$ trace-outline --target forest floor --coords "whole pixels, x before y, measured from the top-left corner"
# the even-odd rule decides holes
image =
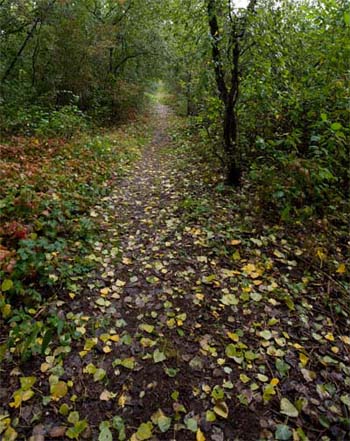
[[[56,309],[58,316],[69,324],[78,337],[67,344],[51,342],[43,354],[17,365],[14,360],[4,362],[2,369],[0,424],[4,431],[3,440],[20,439],[39,441],[54,439],[131,440],[223,441],[290,440],[349,440],[350,382],[350,353],[349,318],[341,282],[345,270],[340,263],[331,276],[322,265],[322,247],[317,251],[312,246],[311,236],[296,232],[292,235],[280,225],[269,225],[254,217],[247,193],[224,187],[201,158],[189,159],[190,143],[177,141],[173,115],[167,106],[157,103],[154,112],[156,127],[153,137],[123,178],[108,182],[108,195],[90,210],[90,218],[101,227],[101,237],[95,242],[93,257],[99,265],[79,282],[79,287],[63,293],[49,306]]]

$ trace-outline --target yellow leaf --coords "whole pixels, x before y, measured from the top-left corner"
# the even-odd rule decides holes
[[[26,390],[24,391],[20,389],[16,391],[15,391],[13,395],[13,399],[15,400],[8,405],[11,407],[17,408],[21,406],[22,402],[27,401],[34,396],[34,392],[31,390]]]
[[[240,374],[240,378],[239,376],[240,379],[244,384],[249,382],[250,380],[250,379],[247,375],[243,374]]]
[[[116,394],[107,390],[104,390],[100,395],[100,400],[103,401],[108,401],[112,399],[116,396]]]
[[[206,439],[203,433],[200,428],[198,428],[196,434],[196,441],[205,441]]]
[[[285,258],[285,255],[278,250],[276,248],[273,252],[274,255],[279,258]]]
[[[344,263],[340,263],[336,271],[336,272],[340,274],[344,274],[346,271],[346,267]]]
[[[109,294],[110,290],[110,288],[106,287],[104,289],[103,287],[100,291],[100,295],[104,297],[105,297]]]
[[[279,385],[279,379],[277,378],[272,378],[270,382],[271,385],[276,386],[278,383]]]
[[[34,396],[34,392],[31,390],[25,390],[27,391],[22,391],[22,401],[27,401]]]
[[[231,240],[230,244],[234,246],[241,244],[241,240],[235,239],[237,240]]]
[[[115,334],[116,335],[111,335],[110,337],[110,341],[111,340],[115,342],[118,342],[120,339],[119,335]]]
[[[48,363],[42,363],[40,367],[41,372],[43,373],[48,372],[46,371],[52,367],[52,365]]]
[[[98,340],[97,338],[90,338],[85,341],[84,347],[84,351],[89,351],[97,344]]]
[[[100,340],[104,342],[105,343],[110,339],[110,335],[106,333],[105,333],[103,334],[102,334],[99,336]]]
[[[124,408],[126,403],[127,399],[126,395],[123,392],[118,399],[118,405],[123,408]]]
[[[327,254],[325,252],[322,248],[317,248],[316,253],[317,256],[320,260],[322,262],[327,259]]]
[[[5,304],[1,309],[2,314],[4,318],[6,318],[10,316],[12,311],[11,305],[9,304]]]
[[[343,341],[342,342],[348,345],[350,345],[350,337],[348,336],[343,335],[344,336],[342,336],[339,338]]]
[[[226,419],[228,417],[229,411],[227,405],[224,401],[217,401],[216,404],[213,409],[216,414],[221,417]]]
[[[106,352],[106,354],[111,352],[113,350],[109,347],[111,346],[107,346],[107,345],[102,348],[102,349],[105,354]]]
[[[230,332],[227,332],[227,335],[232,341],[237,342],[239,341],[239,337],[238,334]]]
[[[2,441],[14,441],[16,440],[18,435],[15,429],[10,426],[6,429],[6,430],[3,435]]]
[[[309,360],[309,359],[305,354],[301,353],[300,352],[299,357],[300,361],[303,367],[305,367],[307,364]]]
[[[67,384],[63,381],[59,381],[58,383],[51,385],[50,391],[52,399],[55,401],[57,401],[64,397],[68,392],[68,388]]]
[[[334,341],[335,339],[332,333],[327,333],[325,336],[325,338],[329,341]]]

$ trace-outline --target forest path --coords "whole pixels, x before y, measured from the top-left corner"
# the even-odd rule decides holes
[[[51,355],[26,367],[25,376],[37,372],[46,407],[39,403],[21,407],[21,416],[28,424],[22,431],[45,437],[32,439],[41,441],[58,437],[62,439],[185,441],[240,441],[305,439],[318,440],[325,433],[324,424],[319,422],[319,417],[326,418],[330,433],[341,435],[346,432],[339,416],[350,401],[347,393],[348,367],[339,360],[349,360],[349,340],[346,321],[327,306],[332,290],[321,273],[305,263],[303,246],[280,226],[259,224],[249,193],[225,188],[211,168],[211,163],[197,153],[184,131],[188,129],[163,104],[155,104],[153,117],[156,128],[151,142],[144,148],[139,160],[128,168],[124,178],[109,181],[109,194],[90,212],[91,218],[100,225],[100,237],[90,258],[99,264],[86,280],[78,279],[77,293],[61,294],[58,316],[66,319],[75,338],[56,347],[51,346]],[[32,429],[31,414],[40,414],[40,423]],[[341,402],[332,393],[337,388]]]
[[[160,440],[192,440],[197,436],[201,441],[202,430],[211,430],[209,419],[215,420],[214,404],[218,404],[217,413],[225,418],[212,427],[211,439],[253,439],[259,431],[257,416],[247,409],[234,409],[237,399],[225,402],[222,384],[226,383],[227,390],[233,387],[233,380],[237,378],[237,372],[225,364],[215,348],[215,333],[221,341],[226,332],[239,326],[241,318],[224,311],[225,305],[219,302],[222,292],[231,306],[236,301],[229,288],[229,279],[234,273],[215,258],[212,245],[219,246],[224,238],[221,231],[216,235],[211,229],[223,216],[229,221],[227,209],[220,197],[214,209],[209,201],[200,199],[208,184],[195,166],[190,164],[184,152],[176,151],[168,133],[168,126],[172,111],[166,106],[158,103],[154,108],[154,118],[157,122],[153,138],[127,177],[111,189],[110,196],[95,210],[103,221],[109,237],[118,236],[120,253],[117,264],[109,257],[105,258],[100,272],[91,283],[85,311],[91,310],[91,301],[94,301],[94,320],[100,327],[95,334],[106,342],[98,341],[99,354],[88,351],[84,361],[85,366],[91,364],[106,371],[107,384],[83,381],[86,397],[80,411],[95,428],[101,421],[112,418],[116,413],[124,419],[130,435],[131,427],[135,431],[143,423],[152,422]],[[112,393],[107,401],[98,399],[105,389]],[[100,241],[95,252],[100,253],[109,245]],[[229,412],[240,417],[226,421]],[[116,401],[119,407],[118,413],[109,401]],[[117,341],[108,340],[108,335],[113,337]],[[81,299],[76,306],[81,310]],[[96,293],[96,286],[102,287]]]

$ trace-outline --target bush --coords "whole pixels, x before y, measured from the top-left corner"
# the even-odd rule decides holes
[[[250,169],[250,176],[258,190],[262,209],[270,213],[279,213],[283,221],[296,216],[303,218],[313,214],[322,215],[342,206],[347,196],[349,176],[346,141],[347,137],[347,130],[341,124],[327,121],[326,115],[322,114],[321,121],[315,124],[307,148],[303,148],[303,154],[300,153],[300,142],[293,132],[284,139],[266,141],[259,137],[256,142],[256,151],[260,154],[255,160]]]
[[[8,105],[2,107],[1,112],[2,116],[0,120],[0,128],[4,133],[30,136],[49,137],[54,137],[71,138],[76,132],[84,130],[88,127],[88,117],[74,105],[70,105],[59,108],[61,109],[51,111],[35,105],[21,108],[13,107]]]
[[[61,109],[49,113],[47,118],[42,118],[35,130],[35,135],[46,137],[52,137],[57,136],[65,138],[71,138],[75,133],[86,129],[88,124],[87,119],[83,112],[73,105],[63,106]]]

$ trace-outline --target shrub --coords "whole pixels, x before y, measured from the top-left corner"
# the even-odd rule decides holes
[[[35,135],[41,137],[54,137],[71,138],[76,132],[84,130],[88,127],[88,119],[86,115],[74,105],[68,105],[56,110],[51,111],[35,105],[19,108],[8,105],[2,107],[1,112],[2,116],[0,120],[0,127],[3,133],[12,134],[17,134],[29,136]]]

